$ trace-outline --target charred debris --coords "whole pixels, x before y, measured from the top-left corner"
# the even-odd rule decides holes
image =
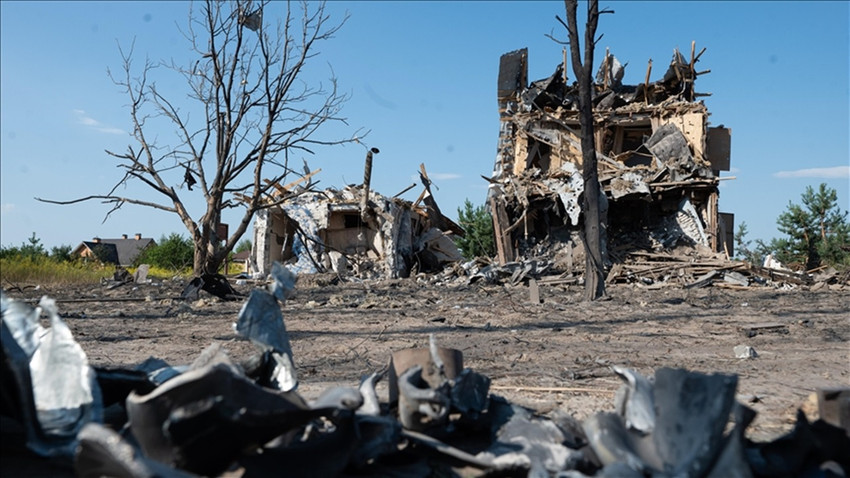
[[[448,264],[459,262],[462,258],[453,240],[454,235],[464,236],[464,229],[442,214],[433,196],[424,163],[419,167],[423,189],[417,200],[410,202],[397,197],[415,186],[414,184],[390,198],[370,189],[372,155],[377,153],[377,148],[368,149],[363,184],[346,186],[342,189],[329,188],[322,191],[294,191],[293,185],[278,187],[278,195],[269,199],[276,200],[278,196],[292,196],[288,200],[258,213],[255,220],[253,248],[249,264],[250,274],[255,277],[268,277],[273,263],[281,262],[297,273],[335,273],[341,277],[364,279],[387,278],[405,278],[415,274],[440,271]]]
[[[45,297],[35,309],[0,293],[2,344],[0,411],[3,453],[33,453],[82,477],[299,476],[466,476],[601,477],[680,476],[700,477],[847,476],[850,466],[846,450],[850,448],[849,389],[819,390],[820,419],[811,423],[801,411],[794,430],[770,442],[751,442],[743,434],[756,412],[736,401],[737,375],[659,368],[651,378],[615,365],[612,370],[623,380],[612,411],[601,411],[581,422],[563,409],[544,416],[491,393],[489,377],[464,367],[462,351],[440,347],[432,334],[429,347],[395,351],[384,368],[362,378],[359,387],[330,387],[312,401],[299,394],[296,368],[282,311],[295,282],[292,273],[275,262],[270,286],[252,289],[234,324],[235,333],[257,345],[256,356],[237,364],[215,343],[203,351],[192,364],[174,366],[153,357],[133,368],[93,367],[60,316],[55,302]],[[40,324],[42,314],[50,320],[48,329]]]
[[[423,191],[413,203],[399,198],[410,187],[390,198],[369,189],[373,156],[379,150],[367,148],[363,184],[304,192],[298,184],[319,172],[314,171],[288,185],[276,185],[277,192],[267,199],[276,204],[256,215],[249,276],[267,278],[272,264],[279,261],[297,273],[333,273],[345,280],[420,277],[435,283],[474,281],[525,283],[534,278],[541,285],[567,285],[584,283],[582,159],[576,85],[568,82],[565,65],[559,63],[550,77],[529,83],[526,48],[501,56],[498,83],[500,130],[495,165],[490,178],[486,203],[493,220],[498,256],[464,262],[452,239],[465,231],[439,211],[424,164],[419,168]],[[847,284],[848,275],[800,274],[775,263],[753,264],[733,260],[734,214],[719,212],[719,185],[721,172],[730,170],[731,129],[709,123],[709,113],[694,85],[701,74],[695,66],[703,53],[692,44],[689,57],[676,50],[661,79],[651,82],[652,62],[648,64],[643,84],[623,85],[625,65],[607,51],[596,77],[593,93],[604,254],[608,283],[627,283],[641,287],[770,286],[787,288]]]
[[[623,85],[625,65],[607,51],[593,86],[594,122],[601,193],[600,198],[609,282],[632,282],[640,275],[629,265],[651,259],[683,262],[727,262],[732,251],[733,215],[718,211],[720,172],[730,170],[730,128],[710,125],[707,108],[694,88],[696,77],[707,72],[694,69],[705,48],[697,54],[693,43],[689,59],[677,49],[661,80],[651,82],[652,62],[648,64],[644,83],[636,85]],[[545,257],[553,260],[552,269],[564,278],[581,276],[584,269],[582,231],[583,184],[577,85],[568,83],[566,64],[559,64],[551,77],[528,83],[527,48],[502,55],[498,81],[500,129],[496,162],[489,182],[488,203],[494,222],[500,264]],[[640,276],[647,282],[656,282],[661,276]]]
[[[632,284],[639,287],[703,287],[711,285],[733,288],[760,285],[779,287],[846,287],[850,276],[825,267],[814,271],[796,272],[768,257],[763,265],[731,260],[734,253],[734,214],[719,212],[719,185],[721,172],[730,170],[731,128],[709,123],[710,112],[700,98],[711,94],[695,91],[695,79],[711,70],[697,71],[696,64],[703,54],[693,42],[688,56],[676,49],[660,80],[650,81],[654,68],[650,59],[642,84],[623,85],[625,66],[607,50],[592,87],[603,253],[608,283]],[[566,55],[550,77],[528,83],[528,49],[520,49],[501,56],[498,80],[500,128],[495,165],[489,183],[487,205],[493,219],[498,264],[465,264],[464,271],[473,279],[521,281],[536,280],[539,285],[582,284],[585,264],[583,237],[583,181],[577,84],[567,81]]]

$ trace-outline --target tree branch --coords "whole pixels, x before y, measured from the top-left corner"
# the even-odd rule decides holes
[[[195,272],[213,271],[246,230],[257,211],[288,200],[282,196],[266,202],[270,191],[262,178],[271,176],[276,184],[293,172],[286,166],[295,154],[312,154],[316,146],[328,147],[354,141],[355,136],[339,138],[319,136],[329,122],[347,123],[340,113],[349,96],[340,93],[332,69],[329,84],[302,82],[306,65],[318,55],[317,45],[332,38],[349,17],[332,25],[323,3],[300,2],[301,16],[296,15],[289,3],[205,0],[199,8],[190,5],[188,27],[180,31],[190,45],[191,58],[153,64],[147,59],[136,69],[134,42],[126,52],[119,44],[123,73],[111,78],[127,97],[133,140],[124,153],[106,152],[123,172],[106,195],[93,195],[69,201],[42,200],[56,204],[69,204],[98,199],[112,205],[106,217],[127,203],[155,208],[177,214],[195,242]],[[236,206],[225,194],[243,193],[249,198],[242,218],[222,248],[215,231],[223,209]],[[169,205],[121,196],[115,191],[134,181],[168,198]],[[153,83],[164,70],[184,81],[189,103]],[[262,22],[249,29],[241,19],[250,12],[268,12],[278,9],[284,12],[275,29]],[[205,204],[202,216],[196,220],[189,214],[180,195],[197,200],[202,193]],[[179,192],[187,174],[200,185],[194,193]],[[159,131],[174,131],[164,141],[155,135]]]

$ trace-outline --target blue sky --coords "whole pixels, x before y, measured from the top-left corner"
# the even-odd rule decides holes
[[[650,57],[654,63],[652,81],[661,77],[675,47],[688,52],[693,39],[698,49],[707,48],[697,67],[713,71],[697,79],[696,91],[713,93],[706,99],[712,124],[732,127],[732,171],[724,174],[738,178],[721,183],[720,207],[748,224],[751,239],[777,237],[776,217],[809,186],[824,182],[838,191],[841,208],[850,208],[850,93],[850,2],[817,2],[600,2],[617,13],[600,17],[597,65],[606,47],[626,65],[625,83],[641,83]],[[76,245],[95,236],[108,237],[139,233],[157,239],[172,232],[188,235],[175,215],[129,204],[102,223],[109,207],[96,201],[67,206],[38,203],[34,196],[62,200],[107,192],[121,176],[105,149],[123,152],[130,143],[127,100],[107,76],[107,68],[120,72],[119,44],[126,48],[134,41],[137,61],[188,58],[188,45],[176,27],[186,25],[189,4],[179,2],[2,2],[0,11],[0,245],[21,245],[35,232],[45,246]],[[436,186],[434,194],[444,213],[453,217],[466,198],[479,205],[485,200],[486,184],[481,175],[489,176],[495,159],[498,126],[496,84],[500,54],[528,47],[530,81],[549,76],[561,60],[561,47],[544,35],[566,36],[554,15],[564,16],[563,1],[440,2],[334,1],[326,7],[334,19],[350,16],[335,38],[321,46],[306,81],[326,81],[332,70],[350,99],[343,111],[351,129],[329,128],[328,135],[347,135],[359,128],[371,131],[364,142],[381,150],[373,168],[372,188],[391,197],[415,181],[420,163],[424,163]],[[322,168],[319,187],[338,187],[362,181],[364,148],[353,145],[324,150],[305,158],[312,168]],[[178,82],[164,75],[159,83],[181,101],[185,97]],[[402,196],[414,200],[420,186]],[[126,193],[146,194],[146,190],[130,187]],[[193,212],[203,205],[199,195]]]

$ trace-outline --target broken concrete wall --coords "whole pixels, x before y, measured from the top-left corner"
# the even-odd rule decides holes
[[[278,261],[285,264],[297,273],[335,272],[343,275],[351,273],[364,277],[406,277],[411,271],[438,268],[443,264],[457,261],[461,258],[451,238],[428,215],[426,210],[410,202],[395,198],[387,198],[373,191],[368,194],[369,214],[362,215],[360,203],[363,187],[349,186],[341,190],[331,188],[318,192],[305,192],[278,206],[264,211],[256,217],[254,229],[255,240],[252,255],[258,276],[267,275],[273,262]],[[440,219],[452,223],[440,215]]]
[[[663,79],[649,83],[651,63],[643,85],[621,85],[624,67],[607,51],[593,89],[593,97],[599,180],[609,211],[602,227],[608,232],[609,248],[622,254],[635,249],[662,251],[682,245],[697,246],[716,251],[726,251],[724,223],[719,219],[718,202],[719,171],[729,169],[729,130],[723,127],[709,128],[708,110],[692,87],[698,74],[693,68],[700,55],[692,53],[690,63],[677,50]],[[568,85],[563,63],[558,65],[551,77],[527,84],[527,50],[520,50],[503,55],[500,65],[498,96],[501,123],[497,155],[488,193],[488,204],[494,219],[500,263],[539,253],[541,244],[552,246],[551,254],[562,249],[565,242],[579,255],[581,247],[574,247],[582,222],[583,188],[577,84]],[[621,256],[614,254],[611,258],[616,262]]]

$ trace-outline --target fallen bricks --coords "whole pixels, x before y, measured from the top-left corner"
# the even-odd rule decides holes
[[[17,436],[7,423],[17,423],[32,452],[62,460],[80,476],[185,477],[238,471],[244,476],[464,475],[471,476],[848,476],[847,391],[831,390],[821,393],[830,423],[821,420],[811,423],[800,413],[794,431],[771,442],[753,444],[743,435],[755,412],[735,400],[737,377],[726,373],[707,374],[661,367],[649,378],[625,368],[611,367],[625,381],[616,398],[615,412],[599,412],[581,423],[564,412],[545,417],[491,393],[489,378],[464,367],[461,352],[439,347],[433,335],[428,348],[396,351],[390,366],[363,379],[359,388],[330,388],[310,402],[298,394],[291,350],[280,310],[292,280],[281,267],[269,289],[255,289],[246,301],[234,328],[259,346],[256,358],[237,365],[218,347],[208,347],[191,365],[174,367],[153,359],[130,370],[92,369],[63,324],[55,305],[45,299],[36,309],[2,296],[2,381],[3,447]],[[380,401],[374,386],[388,375],[395,399]],[[51,328],[44,330],[37,324],[42,311],[50,318]],[[45,363],[36,355],[56,358]],[[48,383],[53,394],[42,393]]]

